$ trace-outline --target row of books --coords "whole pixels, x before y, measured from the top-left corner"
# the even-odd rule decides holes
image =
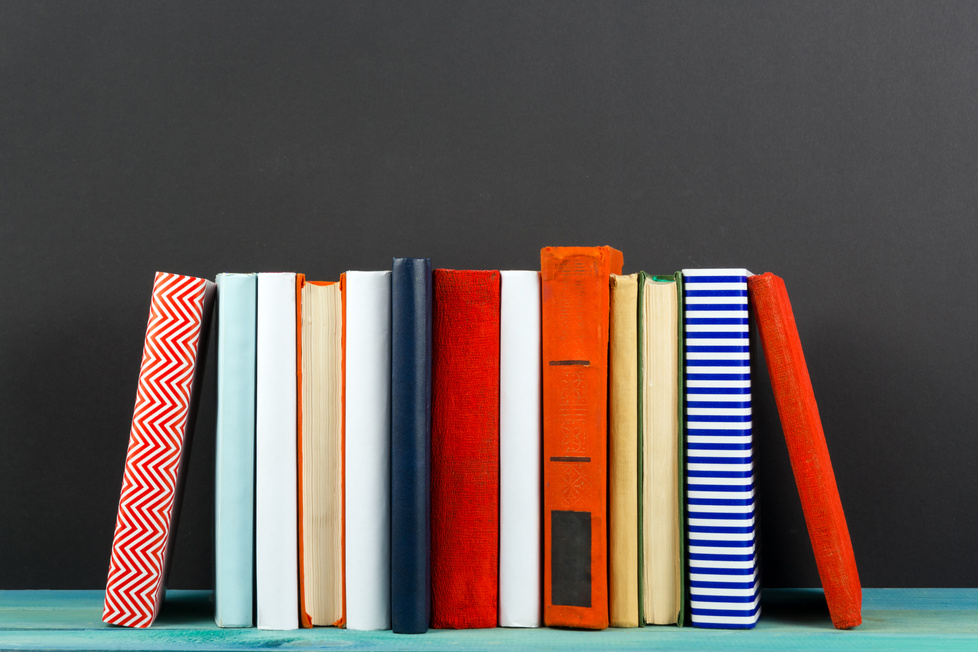
[[[622,275],[622,254],[609,247],[557,247],[541,250],[541,272],[432,270],[428,259],[394,259],[391,272],[346,272],[338,282],[313,282],[298,274],[220,274],[217,283],[169,274],[156,275],[112,554],[103,621],[145,627],[155,620],[163,595],[172,525],[189,441],[212,297],[219,296],[215,517],[215,621],[225,627],[259,627],[277,629],[328,625],[418,633],[435,628],[560,626],[595,629],[660,624],[752,628],[760,612],[755,526],[751,407],[749,305],[753,306],[833,623],[844,628],[859,624],[861,598],[854,557],[784,284],[774,275],[751,276],[746,270],[689,270],[665,276]]]

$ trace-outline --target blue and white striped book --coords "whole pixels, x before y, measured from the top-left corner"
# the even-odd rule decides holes
[[[760,615],[760,590],[756,550],[751,408],[750,356],[746,279],[751,274],[745,269],[684,269],[686,369],[687,469],[687,514],[692,625],[713,628],[752,628]]]

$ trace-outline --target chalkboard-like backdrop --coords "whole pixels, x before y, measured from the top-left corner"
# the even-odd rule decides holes
[[[683,267],[742,266],[783,276],[791,295],[865,586],[977,586],[976,390],[978,298],[973,254],[978,236],[978,4],[885,1],[840,3],[333,2],[259,3],[4,2],[0,8],[0,497],[0,588],[104,588],[153,274],[158,269],[212,278],[220,271],[292,270],[331,280],[344,270],[388,268],[392,256],[429,256],[438,268],[538,268],[543,245],[610,244],[624,251],[626,271],[670,272]],[[764,366],[755,361],[756,456],[765,585],[813,586],[817,577]],[[170,586],[211,587],[214,366],[210,361]]]

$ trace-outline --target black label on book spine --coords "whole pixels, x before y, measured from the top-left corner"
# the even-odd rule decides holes
[[[554,509],[551,513],[551,562],[551,601],[553,605],[591,607],[591,512],[559,511]]]

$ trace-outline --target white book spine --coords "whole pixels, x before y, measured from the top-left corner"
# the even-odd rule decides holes
[[[500,488],[499,625],[506,627],[539,627],[541,623],[541,545],[540,541],[541,493],[541,286],[539,273],[535,271],[501,271],[500,342]]]
[[[390,575],[390,518],[390,438],[391,416],[390,405],[391,357],[391,272],[350,272],[346,273],[346,495],[346,573],[347,628],[354,630],[382,630],[391,628]]]
[[[297,497],[296,302],[296,278],[294,273],[263,273],[258,276],[256,434],[256,544],[257,622],[259,629],[298,629]]]

